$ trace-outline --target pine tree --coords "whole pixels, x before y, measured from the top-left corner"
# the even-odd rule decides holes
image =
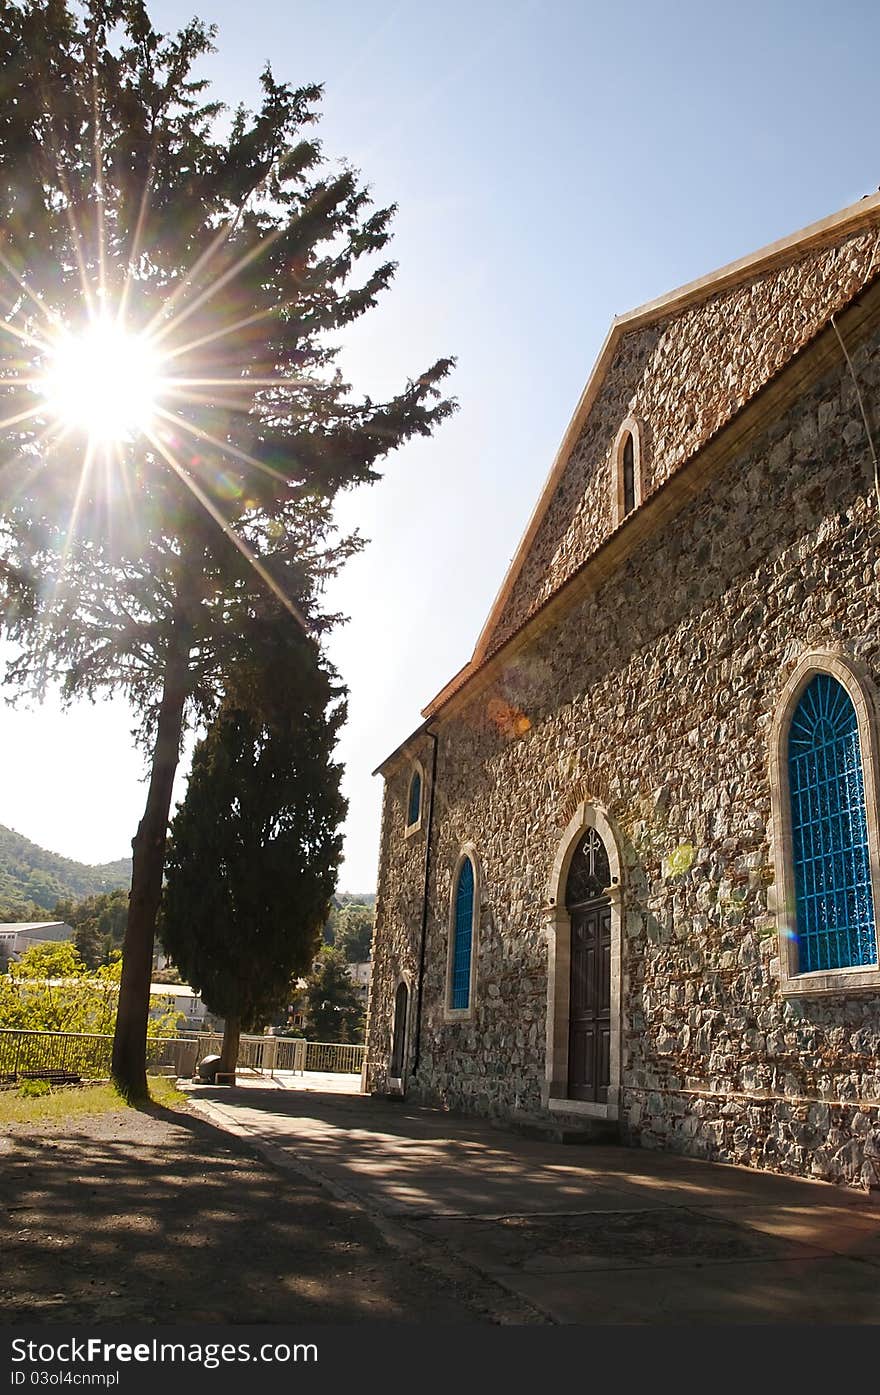
[[[66,698],[121,692],[139,709],[151,769],[146,807],[136,835],[113,1070],[118,1086],[134,1097],[146,1093],[144,1048],[152,943],[161,890],[171,793],[185,722],[211,719],[225,693],[226,673],[246,656],[254,613],[268,593],[286,607],[290,627],[318,637],[335,618],[320,613],[321,586],[361,541],[334,533],[332,507],[338,490],[376,479],[380,459],[415,434],[429,435],[454,407],[439,394],[451,361],[441,359],[386,403],[354,396],[336,367],[333,337],[373,306],[395,270],[384,257],[394,208],[374,208],[355,171],[326,162],[313,134],[321,88],[286,85],[264,70],[260,110],[238,109],[226,127],[193,68],[212,48],[213,30],[196,20],[171,37],[155,31],[142,0],[0,0],[0,303],[0,410],[5,464],[0,474],[0,595],[6,631],[19,645],[6,679],[37,695],[57,680]],[[132,365],[120,379],[113,352],[105,353],[107,380],[79,376],[78,356],[97,339]],[[136,394],[154,372],[152,395],[123,426],[114,420],[115,398]],[[71,368],[79,391],[58,386]],[[100,432],[81,409],[104,416]]]
[[[348,962],[342,949],[326,946],[321,951],[306,987],[307,1011],[307,1034],[311,1040],[330,1042],[344,1042],[363,1039],[363,1008],[348,970]]]
[[[210,1010],[226,1019],[220,1069],[234,1071],[240,1031],[260,1027],[288,1001],[291,980],[308,969],[315,955],[335,884],[342,843],[338,829],[347,808],[339,789],[341,767],[331,761],[333,748],[344,713],[341,691],[330,672],[304,641],[277,654],[270,667],[259,670],[226,702],[195,752],[186,797],[172,822],[161,916],[161,940],[186,979],[199,991]]]

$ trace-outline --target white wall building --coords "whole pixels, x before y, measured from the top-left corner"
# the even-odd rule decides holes
[[[63,942],[73,939],[74,932],[72,927],[65,922],[51,921],[53,922],[0,923],[0,968],[4,968],[9,961],[17,959],[28,949],[36,944],[51,942]]]

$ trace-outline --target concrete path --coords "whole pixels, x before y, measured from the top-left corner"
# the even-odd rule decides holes
[[[275,1072],[272,1076],[252,1075],[239,1073],[237,1083],[239,1087],[250,1088],[269,1088],[317,1091],[324,1093],[360,1094],[361,1075],[338,1072],[327,1072],[309,1071],[297,1072],[284,1070]]]
[[[321,1181],[334,1195],[357,1202],[395,1245],[450,1275],[468,1273],[497,1291],[503,1321],[583,1324],[766,1323],[858,1324],[880,1323],[880,1198],[836,1187],[646,1151],[597,1145],[576,1147],[528,1140],[480,1121],[365,1096],[253,1085],[237,1089],[191,1087],[196,1110],[217,1124],[247,1138],[273,1163]]]

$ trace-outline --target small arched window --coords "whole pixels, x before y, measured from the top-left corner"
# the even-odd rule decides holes
[[[416,769],[413,773],[410,784],[407,811],[407,828],[411,828],[419,823],[421,814],[422,782],[420,772]]]
[[[611,886],[612,880],[608,855],[604,842],[594,827],[589,827],[579,842],[572,859],[567,877],[565,903],[568,908],[603,897]]]
[[[475,882],[473,865],[469,857],[465,857],[460,866],[454,900],[453,940],[449,1005],[454,1010],[468,1009],[470,1005],[471,971],[473,940],[474,888]]]
[[[625,438],[622,456],[623,516],[628,515],[635,507],[635,477],[634,446],[632,433],[628,432]]]
[[[617,526],[638,507],[642,498],[642,467],[641,434],[638,421],[633,417],[627,417],[619,429],[612,451],[613,481],[612,485],[614,520]]]
[[[875,964],[877,954],[863,770],[856,711],[847,690],[830,673],[820,671],[807,684],[790,718],[787,755],[799,973]]]
[[[406,1043],[409,994],[406,982],[400,981],[395,996],[392,1048],[389,1066],[389,1077],[397,1079],[403,1077],[406,1054]]]

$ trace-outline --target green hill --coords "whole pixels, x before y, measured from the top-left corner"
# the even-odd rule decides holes
[[[101,865],[87,865],[47,851],[11,829],[0,824],[0,922],[45,919],[59,900],[71,898],[76,900],[129,885],[131,876],[131,859],[124,859]]]

